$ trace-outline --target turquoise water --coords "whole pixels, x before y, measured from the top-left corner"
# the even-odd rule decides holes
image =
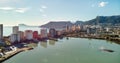
[[[120,63],[120,45],[114,43],[108,42],[104,40],[98,40],[92,39],[92,40],[81,38],[69,38],[69,40],[68,40],[65,38],[61,39],[63,40],[53,41],[41,42],[37,44],[37,45],[33,50],[22,52],[11,58],[4,62],[2,63]],[[99,49],[102,47],[109,49],[116,51],[112,53],[109,53],[111,52],[102,51]]]

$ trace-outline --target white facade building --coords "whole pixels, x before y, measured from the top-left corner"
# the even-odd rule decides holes
[[[12,34],[10,37],[10,41],[13,43],[17,41],[18,41],[18,34]]]
[[[26,30],[25,33],[25,37],[28,41],[29,40],[33,39],[33,34],[32,30]]]

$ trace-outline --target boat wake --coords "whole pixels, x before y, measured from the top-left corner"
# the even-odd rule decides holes
[[[101,51],[110,52],[116,52],[114,50],[108,49],[102,46],[99,48]]]

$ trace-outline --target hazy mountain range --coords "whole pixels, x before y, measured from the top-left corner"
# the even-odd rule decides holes
[[[74,23],[73,23],[69,21],[60,21],[54,22],[52,21],[46,24],[40,26],[40,27],[47,28],[64,28],[67,24],[67,26],[78,25],[86,25],[84,24],[92,25],[103,24],[101,25],[107,24],[116,25],[120,25],[120,15],[117,15],[113,16],[97,16],[96,18],[86,21],[77,21]]]
[[[84,24],[94,24],[92,25],[99,24],[108,24],[108,23],[112,25],[120,24],[120,15],[115,15],[117,16],[98,16],[95,18],[91,20],[85,22]]]
[[[23,27],[39,27],[37,26],[29,25],[23,24],[18,24],[18,26]]]
[[[44,25],[43,25],[39,27],[46,28],[65,28],[67,26],[65,25],[72,26],[74,24],[69,21],[59,21],[57,22],[50,22]]]

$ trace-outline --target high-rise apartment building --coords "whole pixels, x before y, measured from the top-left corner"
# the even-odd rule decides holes
[[[0,24],[0,40],[4,39],[3,38],[3,24]]]
[[[19,27],[18,26],[14,26],[13,29],[13,34],[17,34],[19,30]]]
[[[33,33],[33,37],[34,39],[38,39],[38,31],[34,31]]]
[[[31,30],[26,30],[25,33],[25,38],[28,40],[32,40],[33,38],[33,31]]]
[[[49,33],[50,37],[55,37],[57,34],[55,29],[54,28],[50,28],[52,29],[49,29]]]
[[[41,38],[47,38],[48,37],[47,33],[47,29],[41,29]]]
[[[18,34],[11,34],[10,39],[11,42],[13,43],[18,42]]]
[[[24,40],[25,39],[24,36],[24,32],[20,31],[18,31],[18,40],[19,42]]]

